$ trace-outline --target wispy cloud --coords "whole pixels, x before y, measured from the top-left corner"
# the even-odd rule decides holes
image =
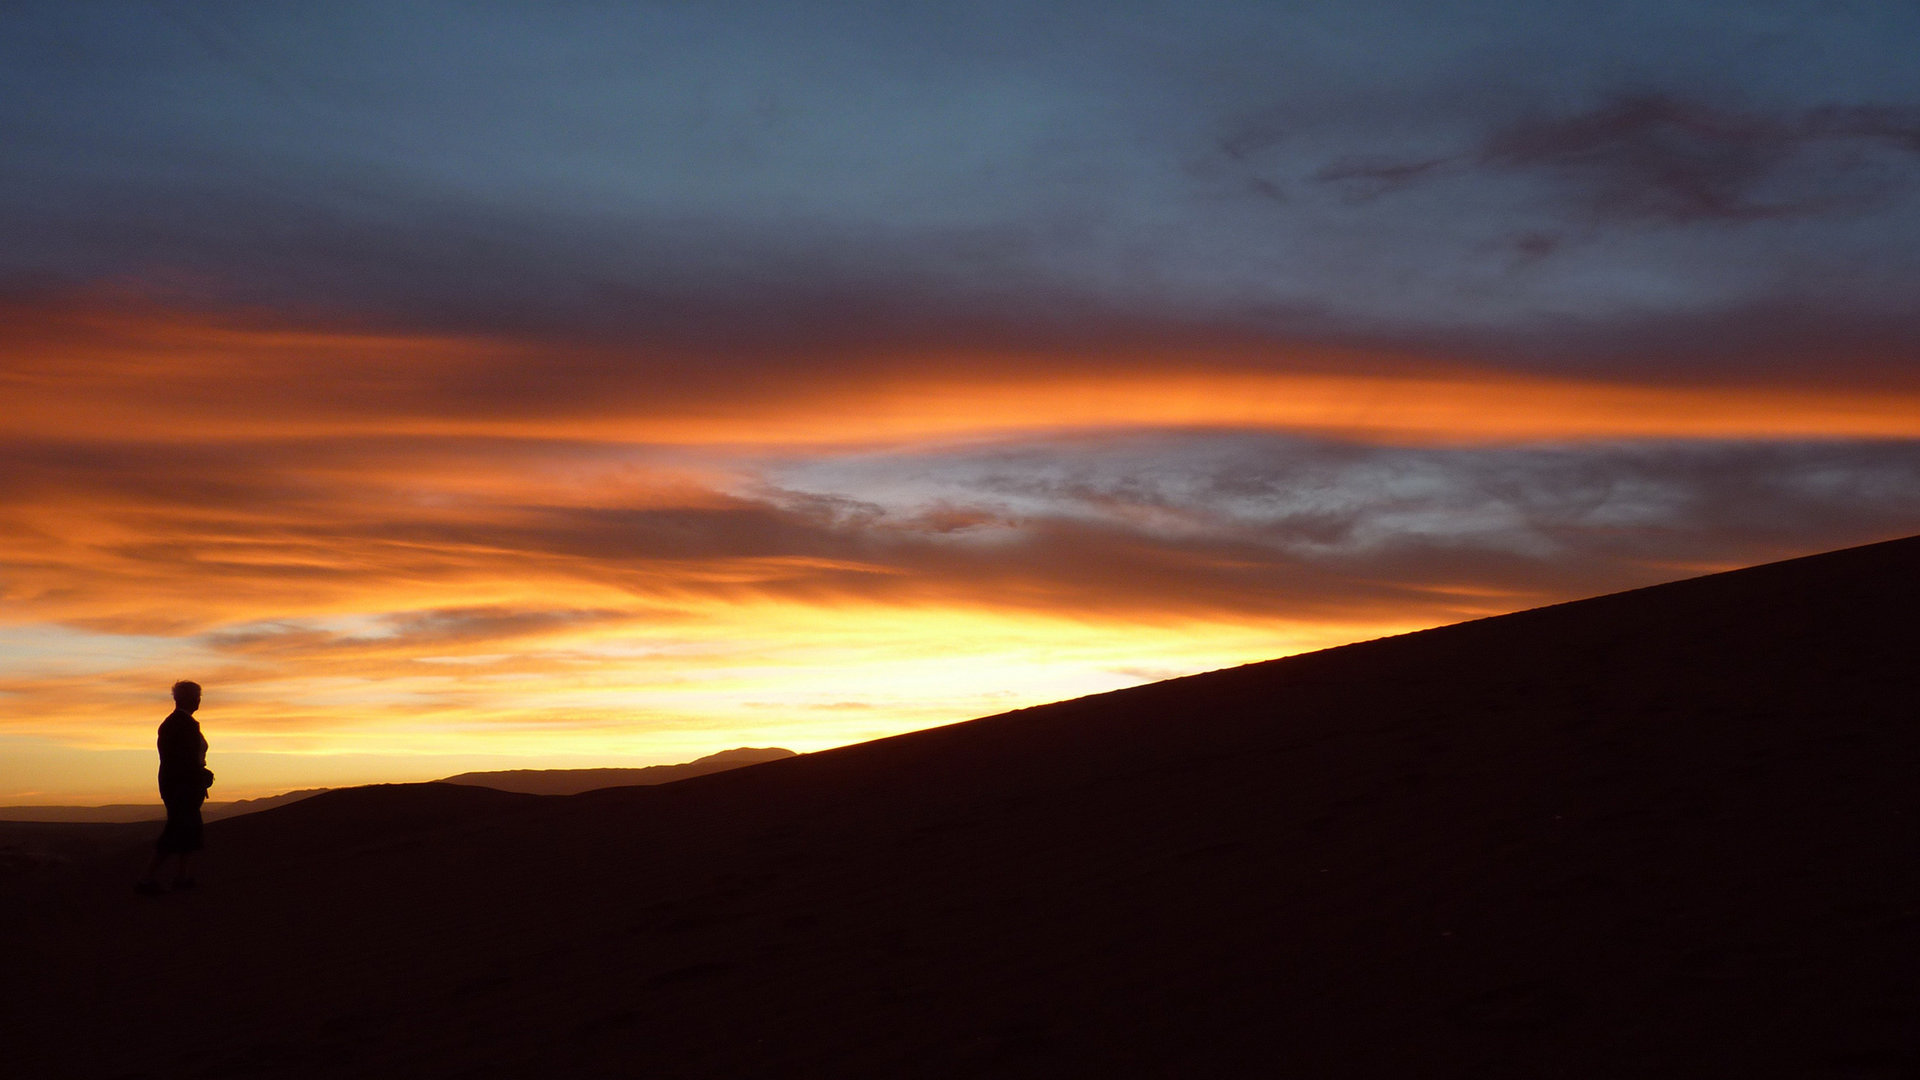
[[[1734,111],[1663,95],[1624,97],[1582,114],[1528,120],[1496,134],[1480,151],[1479,161],[1493,168],[1546,171],[1594,218],[1674,223],[1727,223],[1859,213],[1913,192],[1920,184],[1920,108],[1889,104],[1821,105],[1781,115]]]

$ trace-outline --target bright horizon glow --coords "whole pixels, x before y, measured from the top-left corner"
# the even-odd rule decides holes
[[[1060,627],[1051,620],[958,613],[871,610],[837,617],[806,635],[762,632],[770,641],[733,636],[740,628],[715,630],[707,647],[678,645],[670,657],[623,656],[616,639],[593,645],[544,642],[565,652],[563,661],[512,655],[441,658],[458,674],[389,676],[375,682],[277,673],[230,685],[209,681],[200,717],[212,743],[221,800],[253,798],[301,787],[416,781],[477,769],[610,767],[676,763],[739,745],[778,745],[804,753],[1235,664],[1258,661],[1414,627],[1242,626]],[[151,731],[167,709],[163,683],[150,717],[124,717],[74,693],[63,739],[16,716],[10,729],[19,742],[0,774],[0,806],[151,801]],[[1151,657],[1152,667],[1113,669],[1116,658]]]

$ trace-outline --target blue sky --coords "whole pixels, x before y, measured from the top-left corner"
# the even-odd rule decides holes
[[[151,274],[190,294],[375,314],[398,323],[641,332],[669,306],[684,320],[792,324],[795,306],[879,307],[909,336],[1127,312],[1176,337],[1221,332],[1375,340],[1457,334],[1505,347],[1507,363],[1546,364],[1555,358],[1517,343],[1560,333],[1587,363],[1632,363],[1636,327],[1707,333],[1787,304],[1782,320],[1890,322],[1908,344],[1920,225],[1920,88],[1909,59],[1920,16],[1910,4],[1624,4],[1588,11],[1526,4],[441,5],[15,4],[4,41],[7,245],[0,271],[18,287]]]

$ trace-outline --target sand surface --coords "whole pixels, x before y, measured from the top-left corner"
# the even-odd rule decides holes
[[[1920,1068],[1920,540],[1907,540],[1224,671],[660,786],[548,797],[442,784],[349,789],[210,825],[199,890],[149,899],[131,893],[146,837],[105,838],[58,863],[13,867],[0,881],[7,1076],[868,1076],[1913,1077]]]

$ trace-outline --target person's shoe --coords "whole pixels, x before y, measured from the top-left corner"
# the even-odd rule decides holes
[[[148,896],[157,896],[166,891],[159,882],[154,880],[143,880],[135,884],[134,888],[137,893]]]

